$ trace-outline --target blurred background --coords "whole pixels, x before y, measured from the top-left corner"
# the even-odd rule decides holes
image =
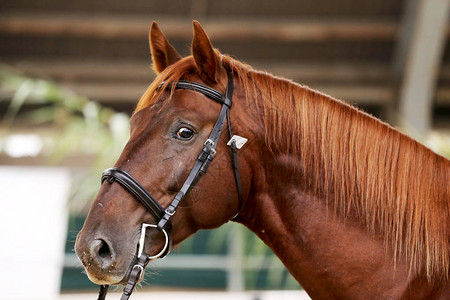
[[[6,299],[50,299],[73,293],[94,291],[97,287],[89,282],[73,252],[74,241],[98,189],[102,170],[113,165],[128,138],[130,116],[138,100],[154,77],[148,43],[148,33],[152,21],[156,20],[167,37],[182,55],[189,55],[192,35],[192,19],[199,20],[209,35],[215,48],[255,67],[309,86],[355,105],[369,113],[398,127],[439,153],[450,157],[450,93],[449,0],[386,0],[370,1],[348,0],[226,0],[144,0],[124,1],[0,0],[0,198],[2,202],[0,264],[9,272],[1,272],[0,281],[16,287]],[[174,290],[254,291],[275,290],[294,291],[293,297],[299,298],[301,288],[267,247],[243,227],[235,224],[228,224],[215,231],[203,231],[188,240],[167,258],[152,265],[141,290],[159,291]],[[253,299],[268,299],[273,296],[261,293],[252,294]],[[24,280],[32,285],[23,289]],[[280,294],[270,299],[282,299]]]

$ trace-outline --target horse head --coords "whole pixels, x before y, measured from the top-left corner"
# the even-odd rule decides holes
[[[203,84],[225,95],[232,76],[220,63],[221,56],[212,46],[210,40],[198,22],[194,22],[194,33],[192,45],[192,55],[184,58],[171,45],[155,23],[152,25],[149,39],[154,69],[157,73],[158,86],[149,89],[131,119],[131,136],[115,166],[129,174],[140,183],[141,187],[148,191],[161,207],[169,206],[186,181],[217,121],[221,106],[203,94],[189,88],[190,83]],[[136,254],[142,224],[158,224],[158,214],[153,215],[122,185],[117,183],[109,184],[105,180],[92,206],[83,228],[78,235],[76,243],[76,252],[86,269],[89,279],[98,284],[116,284],[125,282]],[[214,158],[204,177],[195,179],[170,221],[170,228],[166,228],[172,243],[176,245],[200,229],[208,229],[217,227],[235,217],[239,211],[239,202],[230,149],[227,143],[230,139],[226,128],[214,148]],[[150,256],[161,251],[167,239],[160,230],[152,228],[147,230],[143,251]],[[245,122],[238,117],[244,110],[239,105],[242,96],[237,92],[233,98],[233,108],[230,113],[234,131],[248,136],[251,126],[243,127],[239,125]],[[239,153],[239,170],[242,180],[242,194],[247,196],[249,188],[250,167],[244,156]],[[171,88],[174,82],[182,79],[188,86],[182,89]]]

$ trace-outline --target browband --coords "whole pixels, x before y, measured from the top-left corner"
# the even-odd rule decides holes
[[[175,85],[175,89],[185,89],[194,91],[198,92],[219,103],[228,106],[230,109],[232,104],[231,100],[231,95],[230,97],[224,97],[224,95],[216,90],[202,84],[194,82],[182,80],[179,80]],[[161,88],[165,83],[166,82],[162,82],[160,86]],[[168,86],[171,87],[173,83],[169,83]],[[228,84],[231,83],[229,79]]]

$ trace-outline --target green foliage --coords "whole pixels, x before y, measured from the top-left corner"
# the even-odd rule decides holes
[[[13,69],[6,66],[0,66],[0,90],[4,93],[10,93],[12,96],[0,101],[9,101],[8,107],[4,117],[0,124],[2,128],[37,132],[44,141],[45,146],[42,153],[46,158],[48,164],[57,164],[67,158],[81,154],[93,157],[92,167],[88,173],[75,173],[71,201],[69,201],[72,212],[78,212],[86,207],[99,188],[99,175],[103,169],[112,165],[120,154],[129,136],[129,117],[125,114],[116,112],[84,97],[76,94],[50,81],[26,76]],[[49,128],[55,128],[49,137],[41,134],[40,129]],[[26,104],[31,107],[19,114]],[[3,137],[12,133],[7,131],[2,133]]]

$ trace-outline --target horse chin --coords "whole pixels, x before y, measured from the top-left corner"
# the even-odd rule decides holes
[[[96,284],[101,285],[124,285],[127,283],[129,275],[130,275],[130,270],[127,270],[125,274],[122,272],[112,272],[107,274],[100,272],[91,272],[87,269],[86,268],[86,273],[90,281],[91,281]]]
[[[88,272],[87,271],[87,275],[90,281],[98,285],[120,285],[125,283],[123,282],[126,282],[122,276],[106,275],[107,276],[103,275],[92,274]]]
[[[99,270],[95,268],[85,267],[86,273],[90,281],[98,285],[124,285],[127,283],[129,276],[131,272],[131,265],[127,268],[116,269],[111,269],[105,272],[106,271]]]

